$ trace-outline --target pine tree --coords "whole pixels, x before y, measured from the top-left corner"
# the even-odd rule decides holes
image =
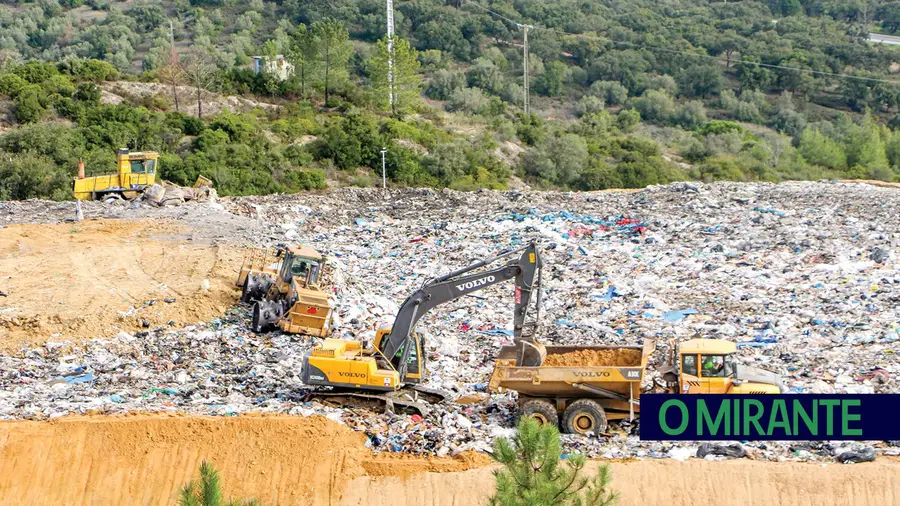
[[[503,437],[496,441],[493,456],[505,468],[494,472],[497,484],[496,495],[490,499],[490,506],[610,506],[618,500],[618,493],[607,490],[611,481],[609,465],[602,465],[594,477],[581,476],[587,462],[583,455],[574,455],[565,460],[564,465],[561,459],[561,447],[558,430],[555,426],[540,423],[531,418],[523,418],[518,425],[516,434],[511,441]]]
[[[333,19],[313,23],[310,29],[315,40],[316,57],[318,62],[318,80],[323,89],[326,106],[328,104],[331,93],[335,87],[345,82],[349,76],[347,66],[352,50],[352,46],[349,41],[349,34],[341,22]]]
[[[377,90],[379,103],[386,108],[390,107],[392,114],[397,115],[407,109],[418,99],[422,80],[418,71],[420,67],[416,51],[407,40],[393,36],[393,50],[394,56],[391,71],[393,79],[390,83],[388,77],[389,73],[388,62],[389,58],[387,37],[378,41],[377,55],[372,60],[369,67],[369,73],[373,86]],[[393,103],[389,103],[389,91],[393,96]]]
[[[888,164],[881,129],[868,111],[858,128],[854,129],[847,141],[846,151],[848,165],[852,167],[857,165],[868,170],[870,174],[877,170],[886,168]]]
[[[846,168],[846,157],[842,148],[837,142],[827,137],[817,129],[807,127],[803,132],[800,138],[798,150],[807,162],[832,169],[842,169]]]
[[[179,490],[178,506],[258,506],[259,502],[254,499],[243,499],[224,501],[219,474],[209,462],[203,461],[200,467],[200,481],[189,481]]]
[[[316,41],[313,33],[307,29],[306,25],[300,24],[293,34],[288,56],[295,69],[295,76],[299,80],[300,88],[300,93],[303,98],[307,98],[307,85],[314,74],[316,70]]]

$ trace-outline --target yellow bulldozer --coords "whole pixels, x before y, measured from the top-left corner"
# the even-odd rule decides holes
[[[326,264],[324,256],[314,249],[306,246],[296,245],[285,248],[268,249],[258,248],[250,249],[244,259],[236,284],[242,288],[241,302],[252,304],[252,329],[257,333],[278,328],[284,332],[304,334],[319,337],[327,336],[332,331],[333,308],[327,293],[327,285],[324,281]]]
[[[117,166],[117,173],[89,177],[85,177],[85,167],[83,162],[78,163],[78,175],[73,184],[73,195],[76,200],[99,200],[111,195],[116,195],[125,199],[130,200],[136,197],[145,190],[156,183],[156,176],[158,168],[159,154],[151,151],[143,152],[131,152],[126,148],[120,148],[116,154]],[[201,175],[192,187],[211,186],[211,180]]]

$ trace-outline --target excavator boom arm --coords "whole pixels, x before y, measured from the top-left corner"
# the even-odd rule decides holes
[[[515,250],[507,251],[489,259],[480,261],[470,266],[431,280],[405,300],[397,314],[389,336],[382,343],[381,351],[386,358],[391,359],[399,350],[403,350],[399,365],[401,378],[405,378],[409,355],[411,347],[406,345],[410,340],[419,319],[432,308],[493,285],[515,278],[514,338],[517,343],[521,338],[528,306],[541,265],[541,259],[533,241],[528,246]],[[522,252],[518,260],[496,269],[466,274],[507,256]]]

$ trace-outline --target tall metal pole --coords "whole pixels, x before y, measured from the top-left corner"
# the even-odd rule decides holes
[[[383,189],[386,189],[386,158],[385,158],[387,150],[386,148],[382,148],[381,153],[380,151],[382,158],[382,167],[383,185]]]
[[[393,0],[386,0],[387,18],[388,55],[388,91],[389,105],[393,113],[394,108],[394,82],[393,75],[394,53],[394,25]]]
[[[529,113],[529,93],[528,70],[528,39],[527,34],[529,26],[527,25],[523,25],[523,40],[524,38],[523,59],[524,95],[524,111],[526,115]]]

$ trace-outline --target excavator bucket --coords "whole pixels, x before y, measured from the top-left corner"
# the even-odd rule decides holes
[[[518,366],[527,367],[538,367],[542,365],[546,357],[546,349],[544,345],[535,341],[523,341],[519,343],[519,348],[520,347],[518,360],[519,362]]]

